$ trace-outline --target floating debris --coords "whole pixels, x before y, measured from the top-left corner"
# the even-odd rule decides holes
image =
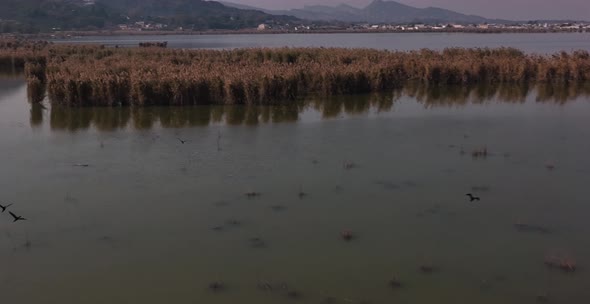
[[[286,206],[280,205],[274,205],[270,207],[273,211],[278,212],[284,211],[288,208]]]
[[[262,194],[259,192],[246,192],[245,195],[249,198],[253,198],[260,197]]]
[[[577,264],[575,260],[573,258],[567,257],[551,256],[547,256],[545,259],[544,263],[547,267],[552,268],[558,268],[565,272],[575,272],[577,268]]]
[[[458,171],[452,168],[448,168],[441,171],[444,173],[449,174],[453,174],[457,172]]]
[[[405,185],[404,186],[410,187],[408,188],[413,188],[418,187],[418,183],[414,181],[408,180],[401,182]]]
[[[227,221],[226,222],[227,225],[235,227],[243,225],[242,224],[242,222],[238,220],[234,219],[231,219]]]
[[[230,205],[230,203],[226,201],[218,201],[214,203],[215,206],[220,207],[225,207]]]
[[[473,150],[471,154],[473,158],[486,158],[488,155],[487,147],[482,147],[484,148],[479,148],[475,150]]]
[[[265,280],[259,280],[259,281],[257,285],[258,289],[268,292],[280,291],[284,291],[288,290],[288,285],[284,282],[277,282],[279,283],[273,282],[275,283]]]
[[[489,186],[485,186],[481,185],[483,186],[472,186],[471,189],[472,191],[477,192],[486,192],[490,191],[490,187]]]
[[[378,180],[380,181],[376,181],[375,184],[383,187],[384,189],[389,190],[397,190],[401,187],[398,184],[390,181],[382,180]]]
[[[87,167],[91,166],[88,164],[82,163],[78,163],[73,165],[75,167]]]
[[[260,280],[257,285],[260,290],[267,292],[281,292],[285,296],[290,299],[295,300],[301,299],[303,295],[300,291],[294,289],[290,289],[288,285],[284,282],[276,283],[272,283],[265,280]]]
[[[294,300],[299,299],[302,297],[302,293],[296,290],[291,290],[286,293],[287,297]]]
[[[553,232],[548,228],[541,226],[523,223],[515,223],[514,226],[518,231],[523,232],[537,233],[544,234],[549,234]]]
[[[425,210],[425,212],[430,214],[435,215],[440,213],[440,209],[441,209],[439,205],[436,205],[432,207]]]
[[[508,278],[504,275],[499,274],[494,276],[493,275],[493,279],[498,282],[505,282],[507,279]]]
[[[254,237],[250,239],[249,238],[249,243],[251,247],[256,248],[263,248],[267,247],[267,243],[265,241],[258,237]]]
[[[329,296],[325,297],[324,297],[320,303],[323,304],[336,304],[340,303],[339,299],[335,297]]]
[[[208,289],[211,291],[216,292],[220,292],[225,290],[226,288],[226,286],[223,282],[219,281],[215,281],[210,283],[209,282]]]
[[[394,277],[388,282],[389,286],[393,289],[397,289],[402,287],[402,285],[401,281]]]
[[[272,284],[267,281],[262,280],[260,281],[259,281],[257,285],[258,289],[269,292],[272,292],[274,289],[272,285]]]
[[[430,264],[423,264],[425,265],[421,265],[419,268],[420,271],[425,274],[430,274],[436,272],[438,272],[438,268]]]
[[[358,165],[353,162],[347,161],[346,160],[343,164],[343,168],[346,170],[348,170],[353,169],[358,167]]]
[[[18,250],[22,249],[26,251],[30,251],[32,247],[32,243],[27,237],[27,240],[22,244],[13,248],[13,251],[20,251]]]
[[[79,200],[74,197],[70,196],[70,195],[68,192],[64,198],[64,202],[70,204],[74,205],[78,205],[79,204]]]
[[[118,240],[111,236],[105,235],[98,238],[97,239],[98,241],[108,245],[112,247],[112,248],[116,248],[118,245]]]
[[[488,280],[484,279],[480,281],[480,286],[479,286],[481,290],[487,290],[491,288],[492,286],[492,285]]]
[[[346,241],[350,241],[354,239],[355,237],[355,236],[351,230],[344,230],[340,232],[340,234],[341,238]]]
[[[217,142],[216,140],[217,147],[217,151],[220,152],[222,150],[221,145],[221,131],[218,131]]]
[[[536,302],[541,303],[548,303],[549,301],[549,296],[546,292],[545,294],[540,294],[536,296]]]
[[[100,241],[107,242],[111,242],[114,241],[114,238],[110,236],[102,236],[97,239]]]

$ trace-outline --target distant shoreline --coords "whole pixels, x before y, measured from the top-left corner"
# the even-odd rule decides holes
[[[359,34],[382,33],[404,33],[408,34],[419,33],[460,33],[483,34],[493,34],[514,33],[512,34],[527,33],[589,33],[590,31],[586,29],[460,29],[455,28],[451,29],[441,29],[437,30],[429,29],[403,30],[380,30],[366,29],[344,30],[308,30],[302,31],[280,30],[258,30],[254,29],[238,30],[219,30],[197,31],[124,31],[120,30],[112,31],[103,30],[99,31],[69,31],[49,33],[33,34],[4,34],[1,36],[18,37],[52,39],[60,39],[72,37],[95,36],[160,36],[181,35],[194,36],[205,35],[255,35],[292,34]]]

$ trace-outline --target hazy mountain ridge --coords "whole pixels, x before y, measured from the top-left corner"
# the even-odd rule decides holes
[[[147,21],[157,22],[175,27],[183,27],[200,30],[205,29],[230,29],[253,28],[262,23],[284,23],[296,21],[298,19],[291,16],[271,15],[258,10],[245,10],[226,6],[214,1],[192,0],[1,0],[0,5],[0,19],[7,20],[13,20],[30,29],[42,30],[61,29],[100,29],[123,23],[139,21]]]
[[[30,27],[45,28],[102,28],[109,24],[123,21],[119,13],[101,3],[96,3],[80,0],[4,0],[0,2],[0,18],[4,20],[15,20]]]
[[[326,6],[322,5],[306,6],[301,9],[295,9],[279,11],[267,10],[259,8],[249,7],[252,9],[258,9],[270,14],[278,14],[291,15],[301,19],[331,21],[383,23],[433,22],[479,23],[488,22],[506,22],[506,20],[489,19],[480,16],[464,14],[441,8],[434,7],[422,8],[418,8],[392,1],[375,0],[364,8],[358,8],[343,4],[335,6]],[[243,5],[226,2],[222,3],[227,6],[244,7]]]

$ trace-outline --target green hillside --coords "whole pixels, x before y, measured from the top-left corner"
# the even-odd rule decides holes
[[[218,2],[197,0],[91,0],[1,0],[0,5],[0,32],[30,32],[60,30],[86,30],[114,28],[117,24],[130,23],[138,21],[152,21],[168,25],[168,28],[184,27],[197,30],[210,29],[233,29],[252,28],[261,23],[282,24],[297,21],[296,17],[270,15],[260,11],[252,10],[244,10],[225,6]]]

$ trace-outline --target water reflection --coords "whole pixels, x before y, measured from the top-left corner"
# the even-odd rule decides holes
[[[31,104],[30,115],[30,125],[34,127],[42,125],[43,121],[43,113],[46,109],[42,104],[38,103],[33,103]]]
[[[15,93],[27,84],[17,75],[10,74],[0,73],[0,100],[3,100],[5,97]]]
[[[529,97],[538,102],[552,102],[560,104],[585,96],[590,96],[590,84],[564,85],[554,85],[544,84],[533,87],[528,85],[447,86],[427,86],[416,84],[411,84],[387,94],[379,94],[348,96],[334,96],[330,97],[316,96],[289,105],[269,106],[219,106],[215,105],[187,107],[153,107],[77,108],[58,106],[52,106],[49,112],[51,129],[74,131],[93,127],[101,131],[111,131],[119,129],[131,128],[141,130],[159,126],[165,128],[178,128],[210,125],[218,123],[232,125],[252,125],[271,123],[294,122],[299,120],[305,111],[312,110],[320,113],[322,118],[326,119],[339,117],[343,115],[355,115],[367,113],[373,110],[377,112],[387,112],[392,110],[395,103],[409,97],[416,100],[427,108],[464,106],[470,104],[484,104],[490,102],[524,103]],[[36,103],[31,104],[31,125],[40,125],[43,121],[44,109]]]
[[[470,103],[475,104],[481,104],[487,102],[496,100],[504,102],[517,103],[521,103],[525,101],[528,95],[532,93],[533,89],[528,84],[518,85],[502,85],[496,84],[481,86],[426,86],[416,84],[405,86],[401,91],[402,94],[412,97],[423,104],[427,107],[448,106],[465,105]]]
[[[566,86],[560,86],[544,84],[538,86],[537,91],[536,101],[541,102],[556,102],[562,104],[580,97],[586,97],[590,96],[590,83],[581,83],[583,84],[578,84]]]

